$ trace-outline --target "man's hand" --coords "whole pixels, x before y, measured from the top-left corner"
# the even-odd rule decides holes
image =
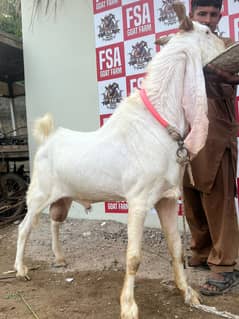
[[[229,84],[234,85],[238,85],[239,83],[239,75],[233,74],[224,70],[221,69],[211,64],[208,64],[204,69],[204,73],[207,79],[207,80],[215,82]]]

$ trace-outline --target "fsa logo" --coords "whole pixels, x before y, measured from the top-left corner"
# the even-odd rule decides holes
[[[125,40],[131,39],[142,36],[148,35],[154,33],[155,29],[154,24],[154,18],[153,5],[152,1],[140,1],[127,6],[123,7],[123,16],[124,34]]]
[[[119,43],[119,44],[98,48],[96,51],[97,59],[97,77],[99,81],[101,80],[105,80],[107,79],[120,77],[125,75],[124,47],[123,43]]]
[[[93,3],[94,13],[98,13],[104,11],[115,8],[119,6],[121,6],[121,0],[92,0],[94,1]]]

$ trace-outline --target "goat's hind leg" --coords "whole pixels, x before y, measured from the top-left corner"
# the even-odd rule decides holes
[[[177,225],[177,203],[175,199],[162,199],[156,206],[157,211],[160,219],[161,225],[165,233],[168,245],[169,251],[172,257],[173,268],[175,280],[176,285],[182,293],[184,297],[185,303],[192,305],[196,305],[200,303],[199,299],[199,295],[188,285],[183,265],[183,261],[182,244]]]
[[[53,265],[56,267],[65,267],[67,264],[65,260],[64,254],[63,251],[62,246],[59,239],[59,228],[66,218],[70,207],[72,202],[72,199],[68,198],[62,198],[51,204],[50,209],[51,222],[52,244],[52,249],[55,256],[55,261]]]
[[[35,189],[29,189],[27,196],[27,213],[25,217],[19,226],[18,232],[17,247],[16,257],[14,266],[17,272],[17,277],[27,277],[28,269],[26,265],[24,265],[24,257],[25,247],[31,231],[33,227],[37,224],[38,220],[39,214],[47,205],[47,200],[45,196],[40,192]]]
[[[138,319],[138,308],[134,298],[134,287],[135,277],[140,264],[141,250],[142,239],[143,233],[144,224],[146,213],[146,208],[144,211],[143,206],[137,205],[131,205],[129,202],[128,225],[128,243],[127,252],[126,269],[126,273],[123,287],[121,295],[121,319]]]

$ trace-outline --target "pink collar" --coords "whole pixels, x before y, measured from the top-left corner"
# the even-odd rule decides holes
[[[150,112],[159,123],[166,128],[167,127],[169,126],[169,123],[162,118],[154,107],[149,100],[144,89],[140,89],[140,95],[145,105]]]

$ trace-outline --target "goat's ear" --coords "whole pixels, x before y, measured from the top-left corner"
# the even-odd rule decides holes
[[[156,43],[154,44],[159,45],[164,45],[168,43],[171,38],[170,36],[162,36],[154,42]]]
[[[189,31],[193,30],[193,23],[189,17],[187,17],[186,13],[186,9],[183,3],[181,2],[174,2],[172,5],[175,12],[179,20],[180,24],[179,28],[180,30]]]
[[[192,31],[194,28],[192,20],[188,17],[187,17],[180,23],[179,30],[188,31]]]

